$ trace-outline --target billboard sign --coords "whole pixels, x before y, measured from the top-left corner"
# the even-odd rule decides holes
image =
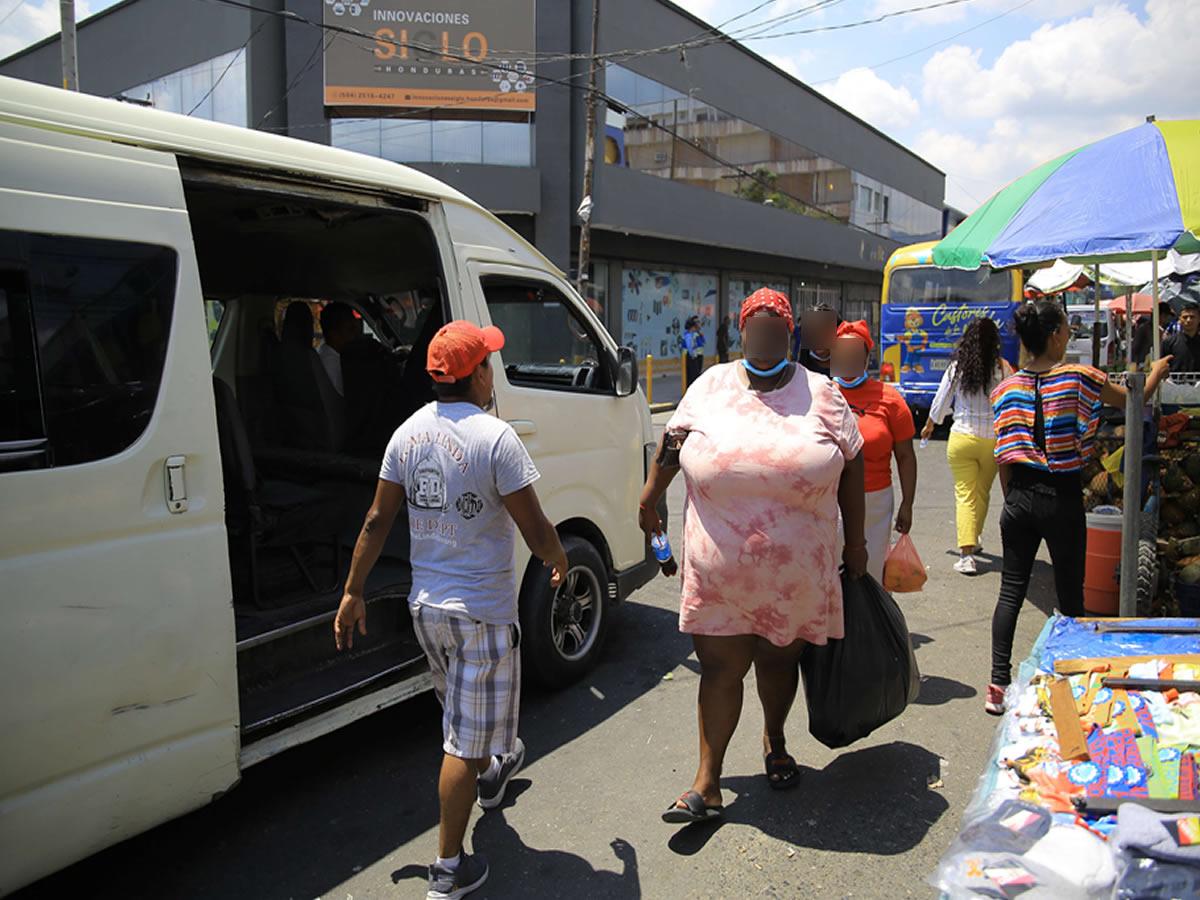
[[[533,61],[535,53],[534,0],[324,0],[324,23],[328,27],[324,61],[324,98],[326,106],[485,110],[508,112],[534,111]]]

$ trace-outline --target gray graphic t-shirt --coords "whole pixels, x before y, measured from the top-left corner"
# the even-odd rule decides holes
[[[433,607],[496,625],[517,622],[517,580],[515,568],[515,524],[500,499],[533,483],[540,476],[522,443],[509,424],[488,414],[473,404],[432,402],[410,417],[392,436],[384,456],[380,478],[403,486],[407,497],[413,573],[411,603]]]

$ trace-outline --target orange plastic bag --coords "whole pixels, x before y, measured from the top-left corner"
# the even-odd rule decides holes
[[[890,593],[920,592],[928,577],[925,568],[909,535],[904,533],[890,549],[884,563],[883,578],[883,585]]]

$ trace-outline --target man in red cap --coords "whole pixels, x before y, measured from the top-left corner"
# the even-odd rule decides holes
[[[430,868],[428,899],[460,898],[484,883],[489,871],[483,856],[466,854],[462,845],[474,801],[487,810],[501,805],[507,784],[523,764],[525,748],[517,735],[520,683],[519,633],[514,548],[514,522],[533,553],[552,568],[551,583],[557,586],[565,576],[568,562],[555,528],[543,512],[532,484],[540,476],[512,426],[486,412],[492,404],[493,374],[489,357],[505,345],[501,330],[456,320],[440,329],[428,349],[427,370],[434,381],[437,400],[418,411],[395,432],[385,453],[374,501],[358,539],[334,629],[338,650],[351,647],[355,629],[366,635],[364,584],[400,508],[407,502],[413,576],[409,605],[417,638],[425,651],[443,710],[444,756],[439,783],[441,812],[438,859]]]

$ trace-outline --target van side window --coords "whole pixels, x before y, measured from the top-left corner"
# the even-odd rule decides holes
[[[534,280],[526,281],[507,278],[490,278],[483,281],[483,289],[492,322],[504,332],[506,340],[501,356],[508,381],[514,385],[567,391],[612,393],[613,389],[612,368],[607,354],[593,332],[563,294],[551,284]]]
[[[130,446],[142,434],[154,410],[169,338],[177,263],[175,252],[169,248],[130,242],[0,231],[0,370],[0,403],[4,414],[0,432],[0,471],[79,464],[115,455]]]

